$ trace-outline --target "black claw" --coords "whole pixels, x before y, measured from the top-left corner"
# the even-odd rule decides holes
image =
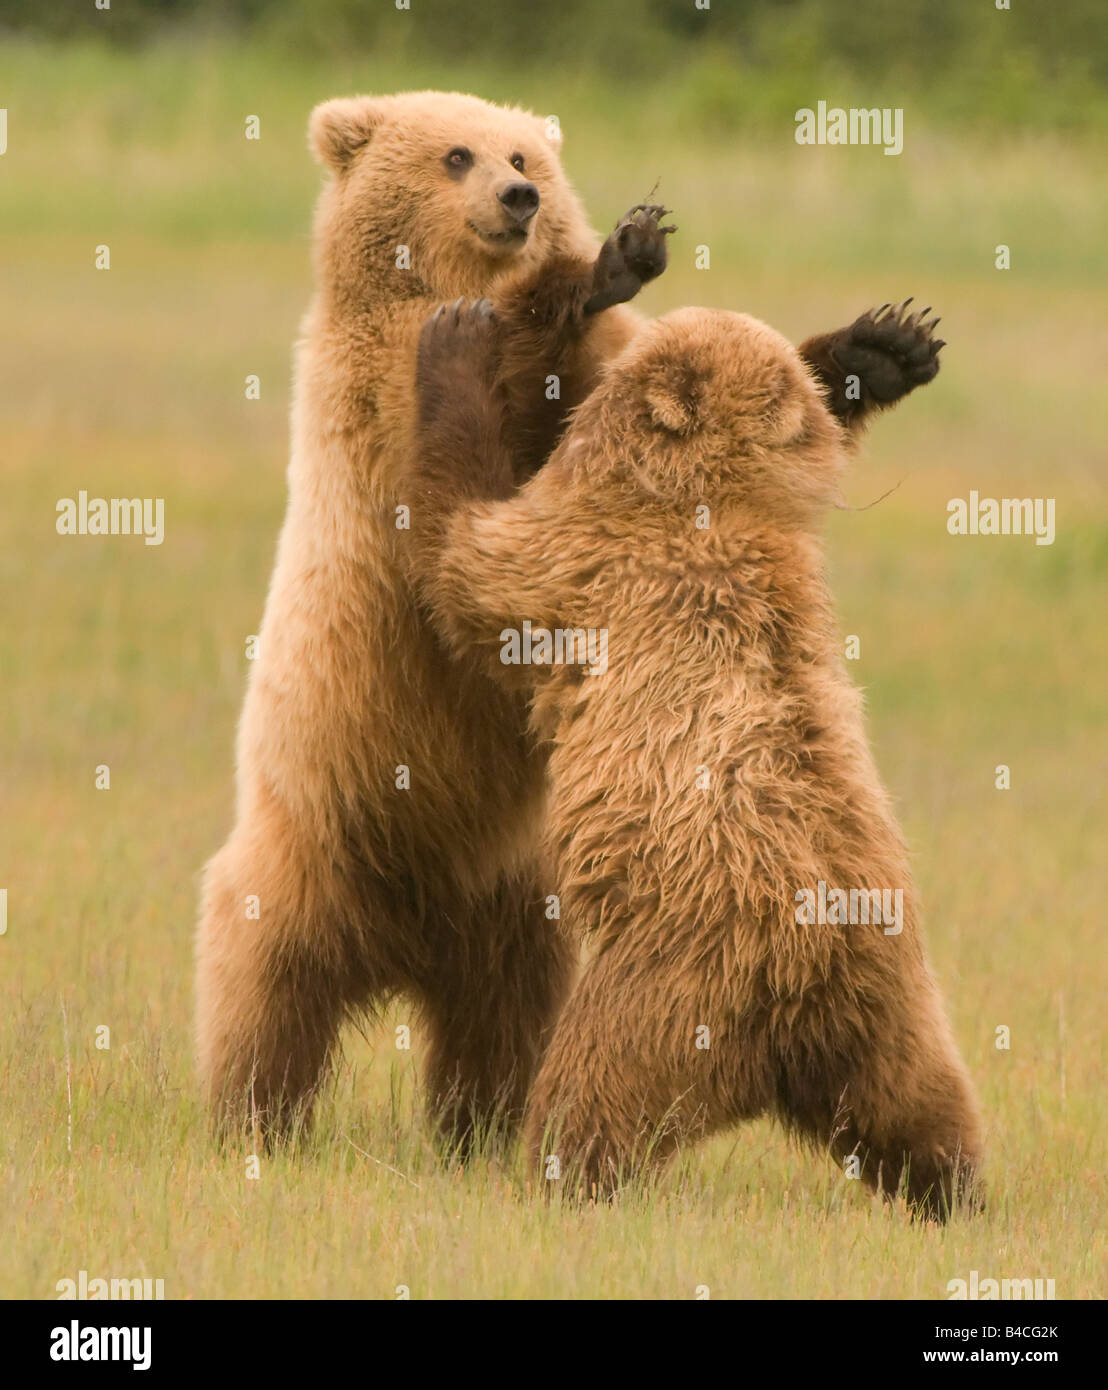
[[[932,344],[932,350],[935,354],[946,345],[946,340],[940,340],[935,340]]]
[[[639,214],[645,214],[656,221],[660,221],[664,217],[671,214],[672,210],[666,208],[661,205],[640,204],[632,207],[625,215],[617,225],[617,230],[625,226],[638,222]]]

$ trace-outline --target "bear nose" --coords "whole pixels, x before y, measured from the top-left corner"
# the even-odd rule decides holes
[[[519,224],[524,224],[537,212],[540,200],[538,188],[532,182],[520,181],[509,184],[497,194],[498,199],[508,214]]]

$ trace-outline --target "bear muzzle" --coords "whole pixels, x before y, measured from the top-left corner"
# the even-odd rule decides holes
[[[528,181],[515,181],[498,191],[497,198],[511,222],[525,228],[538,210],[540,203],[539,191],[535,184]]]
[[[526,181],[515,181],[496,191],[496,197],[501,209],[501,225],[494,230],[484,226],[471,219],[467,220],[468,228],[487,245],[501,247],[521,246],[528,239],[533,219],[539,207],[540,199],[539,191],[535,185]]]

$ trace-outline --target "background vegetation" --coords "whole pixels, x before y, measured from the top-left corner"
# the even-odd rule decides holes
[[[61,1277],[163,1277],[168,1297],[415,1296],[691,1297],[705,1283],[716,1297],[937,1298],[952,1277],[1054,1277],[1059,1298],[1102,1293],[1105,1123],[1101,864],[1106,662],[1102,636],[1108,549],[1103,375],[1108,193],[1101,171],[1108,47],[1092,4],[998,12],[989,4],[722,4],[479,4],[163,4],[80,11],[7,0],[0,66],[9,145],[0,166],[1,722],[0,885],[8,890],[7,934],[0,938],[0,1208],[7,1214],[0,1296],[51,1296]],[[307,110],[325,96],[424,85],[458,87],[561,115],[569,171],[601,228],[655,183],[679,215],[670,271],[642,297],[649,313],[696,301],[749,310],[797,337],[909,292],[942,311],[948,347],[939,381],[875,428],[848,488],[858,506],[901,483],[878,507],[834,517],[829,544],[843,631],[860,635],[873,738],[916,856],[934,958],[989,1119],[989,1213],[941,1231],[915,1227],[761,1123],[685,1154],[656,1191],[580,1212],[534,1201],[519,1159],[490,1159],[463,1173],[438,1161],[422,1123],[415,1084],[423,1041],[404,1003],[384,1029],[350,1036],[314,1142],[246,1174],[246,1149],[217,1153],[208,1141],[191,1066],[191,940],[198,870],[229,826],[232,734],[284,503],[290,345],[310,289],[307,240],[318,175],[304,150]],[[793,111],[818,101],[905,107],[905,153],[795,146]],[[166,498],[166,543],[56,536],[55,503],[80,491]],[[974,487],[984,495],[1056,497],[1058,540],[948,537],[945,503]],[[412,1052],[393,1049],[392,1023],[413,1023]],[[994,269],[996,244],[1012,246],[1012,270]],[[1012,790],[994,789],[996,764],[1012,766]],[[94,247],[111,245],[111,271],[94,270]],[[261,141],[243,139],[246,115],[261,116]],[[261,400],[244,399],[246,374],[261,376]],[[112,789],[94,790],[94,767],[107,763]],[[712,247],[711,271],[693,268],[700,243]],[[993,1046],[997,1026],[1011,1028],[1011,1050]]]

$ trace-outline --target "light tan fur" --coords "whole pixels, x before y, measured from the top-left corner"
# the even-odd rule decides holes
[[[315,218],[316,292],[297,348],[288,507],[238,733],[236,819],[229,840],[207,866],[197,944],[197,1040],[201,1072],[216,1118],[238,1120],[251,1111],[274,1129],[312,1098],[343,1020],[403,991],[421,1007],[430,1035],[429,1092],[456,1135],[492,1118],[498,1105],[517,1113],[546,1027],[568,986],[570,956],[542,910],[549,883],[539,864],[543,767],[529,736],[524,698],[491,682],[472,660],[447,652],[422,613],[413,590],[411,532],[398,527],[398,509],[415,503],[408,479],[413,424],[415,347],[420,326],[435,303],[458,295],[491,294],[503,305],[559,257],[594,261],[600,240],[589,227],[542,122],[524,110],[499,108],[465,95],[427,92],[331,101],[312,113],[309,142],[330,175]],[[598,367],[628,339],[636,317],[617,307],[596,317],[564,354],[576,399],[588,392]],[[542,201],[525,242],[503,245],[484,239],[500,227],[497,192],[519,175],[509,161],[519,152]],[[452,181],[442,159],[453,145],[466,145],[476,158],[469,178]],[[410,790],[398,787],[400,765],[409,769]]]

